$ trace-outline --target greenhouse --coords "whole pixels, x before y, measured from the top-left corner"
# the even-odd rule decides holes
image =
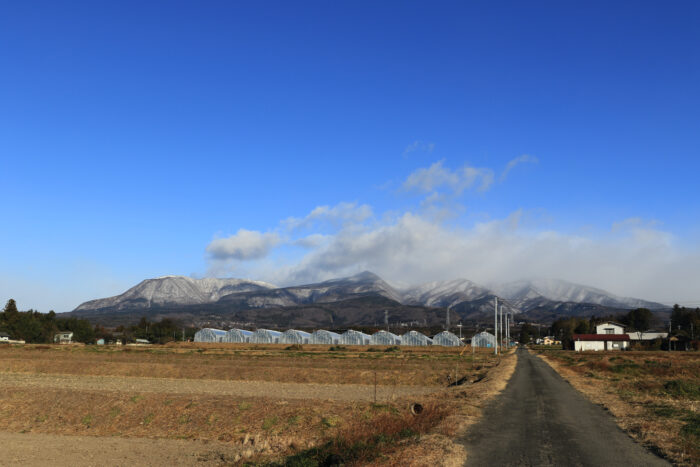
[[[250,339],[250,343],[267,344],[276,344],[281,342],[282,333],[278,331],[263,329],[257,329],[253,334]]]
[[[335,345],[339,344],[341,339],[341,335],[330,331],[322,330],[317,330],[312,333],[310,343],[315,344],[322,344]]]
[[[401,338],[401,344],[408,346],[425,346],[432,345],[433,343],[432,339],[426,336],[421,333],[412,330],[404,334]]]
[[[433,337],[433,345],[450,346],[459,346],[463,345],[462,340],[454,334],[448,331],[443,331]]]
[[[239,329],[232,329],[227,332],[227,338],[226,342],[237,343],[246,343],[250,342],[253,332],[251,331]]]
[[[291,329],[283,332],[281,338],[280,343],[289,344],[309,344],[311,340],[311,334],[307,332],[296,330]]]
[[[372,335],[370,339],[370,345],[401,345],[401,337],[387,331],[381,330]]]
[[[346,345],[370,345],[371,336],[358,331],[353,330],[349,330],[341,335],[340,343]]]
[[[473,347],[480,347],[493,348],[496,343],[496,339],[494,335],[487,332],[480,332],[472,337],[471,343]]]
[[[205,328],[196,332],[194,338],[194,342],[227,342],[227,332],[223,330],[216,329],[210,328]]]

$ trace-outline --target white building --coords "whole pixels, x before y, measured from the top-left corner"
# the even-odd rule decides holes
[[[596,334],[618,334],[616,335],[624,334],[624,326],[618,323],[610,322],[607,322],[596,325]]]
[[[574,350],[577,351],[594,351],[617,350],[629,349],[630,337],[626,334],[617,334],[612,333],[608,334],[573,334]]]
[[[72,342],[73,332],[68,331],[64,331],[56,334],[55,333],[54,339],[54,343],[67,344],[73,343]]]

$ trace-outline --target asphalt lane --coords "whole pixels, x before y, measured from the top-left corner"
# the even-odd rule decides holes
[[[520,347],[515,371],[505,390],[486,408],[482,420],[471,428],[463,440],[468,452],[466,466],[665,466],[671,465],[654,455],[635,442],[616,425],[611,415],[587,400],[564,380],[548,364]]]

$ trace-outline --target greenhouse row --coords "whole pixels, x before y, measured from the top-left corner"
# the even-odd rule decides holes
[[[448,331],[444,331],[431,338],[416,331],[409,331],[402,335],[398,335],[382,330],[370,335],[354,330],[349,330],[341,334],[325,330],[318,330],[311,333],[298,330],[288,330],[283,332],[265,329],[260,329],[253,331],[238,329],[232,329],[228,331],[210,328],[205,328],[195,332],[194,342],[219,343],[247,343],[270,344],[315,344],[338,345],[387,345],[426,346],[430,345],[449,346],[459,346],[463,345],[459,337]]]

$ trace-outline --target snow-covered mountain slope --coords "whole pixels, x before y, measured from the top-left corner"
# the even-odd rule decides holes
[[[556,279],[535,279],[518,281],[492,286],[493,290],[499,295],[508,300],[523,311],[544,305],[549,301],[560,302],[587,303],[617,308],[634,308],[643,307],[653,309],[667,308],[662,304],[634,298],[620,297],[604,290]]]
[[[478,300],[484,298],[493,292],[466,279],[456,279],[448,281],[430,282],[405,290],[403,294],[403,300],[406,304],[430,306],[441,307],[452,306],[462,302]]]
[[[145,280],[118,296],[89,301],[78,306],[74,311],[91,311],[108,312],[194,305],[217,304],[217,308],[226,310],[300,306],[319,303],[332,303],[363,297],[383,297],[399,304],[430,307],[452,307],[455,312],[466,315],[490,312],[495,298],[502,302],[506,310],[514,312],[525,312],[532,310],[556,309],[559,304],[587,304],[616,309],[629,309],[639,307],[662,309],[667,307],[661,304],[638,299],[617,296],[600,289],[559,280],[539,280],[520,281],[494,285],[488,288],[465,279],[427,283],[401,291],[396,290],[376,274],[367,271],[353,276],[305,285],[277,288],[269,283],[240,279],[195,279],[179,276],[169,276]],[[569,309],[574,310],[575,305],[569,305]]]
[[[181,276],[165,276],[158,278],[145,280],[121,294],[117,296],[88,301],[78,306],[74,311],[103,309],[107,308],[115,310],[141,308],[150,308],[154,306],[202,304],[214,302],[226,294],[275,289],[273,285],[262,282],[242,279],[217,279],[213,278],[197,279]]]
[[[221,298],[221,302],[234,302],[256,308],[263,307],[300,305],[314,303],[330,303],[345,300],[360,295],[379,295],[397,302],[401,303],[401,294],[379,277],[371,272],[366,271],[350,277],[330,280],[312,284],[288,287],[272,290],[263,290],[246,293],[234,293]]]

